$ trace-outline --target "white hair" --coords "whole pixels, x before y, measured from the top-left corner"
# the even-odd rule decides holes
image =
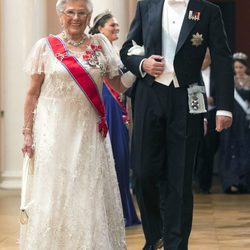
[[[56,6],[56,10],[58,15],[63,11],[64,11],[65,7],[65,4],[68,2],[82,1],[86,3],[89,10],[89,12],[91,12],[92,14],[93,9],[93,5],[91,0],[57,0]]]

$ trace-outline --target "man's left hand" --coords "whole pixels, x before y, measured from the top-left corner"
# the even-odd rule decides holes
[[[217,132],[221,132],[224,128],[225,129],[229,128],[232,124],[232,118],[228,116],[218,115],[216,117],[216,130]]]

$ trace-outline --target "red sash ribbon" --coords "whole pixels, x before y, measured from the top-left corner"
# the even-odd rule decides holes
[[[124,104],[121,99],[121,97],[119,93],[113,89],[107,81],[104,81],[104,83],[109,91],[110,93],[116,101],[121,108],[123,114],[122,119],[123,117],[123,121],[126,125],[129,122],[128,113],[127,107]]]
[[[97,112],[100,118],[99,124],[98,125],[98,129],[104,138],[106,137],[108,130],[105,113],[105,110],[103,102],[101,98],[96,84],[89,74],[79,62],[76,57],[71,55],[66,47],[63,43],[60,38],[50,35],[47,39],[50,46],[55,56],[62,64],[69,73],[80,88],[89,100],[92,105]]]

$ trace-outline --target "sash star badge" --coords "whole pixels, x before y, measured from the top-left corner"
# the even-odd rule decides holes
[[[197,31],[197,33],[192,35],[192,40],[191,38],[192,45],[197,47],[201,45],[203,41],[203,35],[198,33]]]
[[[188,19],[191,20],[195,21],[199,21],[200,19],[200,14],[202,13],[199,12],[190,10],[189,13]]]

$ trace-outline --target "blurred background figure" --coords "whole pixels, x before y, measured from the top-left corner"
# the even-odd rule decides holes
[[[129,119],[128,112],[125,95],[114,90],[107,80],[103,83],[103,91],[102,91],[106,112],[108,125],[111,141],[115,162],[115,166],[117,174],[121,197],[125,222],[125,225],[128,226],[139,224],[141,224],[136,214],[130,191],[129,184],[129,134],[128,127]],[[109,10],[104,12],[100,14],[95,17],[93,25],[89,32],[93,34],[101,33],[107,37],[110,42],[113,46],[114,50],[119,54],[119,50],[113,45],[113,41],[118,39],[119,30],[119,25],[116,19]]]
[[[234,62],[233,64],[235,76],[235,90],[234,97],[235,101],[234,112],[234,119],[232,127],[225,131],[221,135],[220,168],[220,175],[224,192],[229,193],[250,193],[250,105],[250,77],[247,73],[248,68],[247,57],[244,53],[235,53],[233,56]]]
[[[215,129],[216,125],[215,124],[216,111],[215,94],[215,84],[213,74],[213,69],[211,63],[211,59],[209,50],[208,48],[203,62],[201,74],[202,74],[202,80],[204,83],[206,89],[207,103],[207,111],[206,118],[205,122],[207,123],[207,127],[206,132],[204,136],[201,140],[200,147],[197,159],[197,163],[195,171],[195,179],[197,183],[198,187],[198,192],[206,194],[209,194],[212,186],[212,182],[214,161],[214,157],[217,151],[218,147],[219,137],[219,133]]]

